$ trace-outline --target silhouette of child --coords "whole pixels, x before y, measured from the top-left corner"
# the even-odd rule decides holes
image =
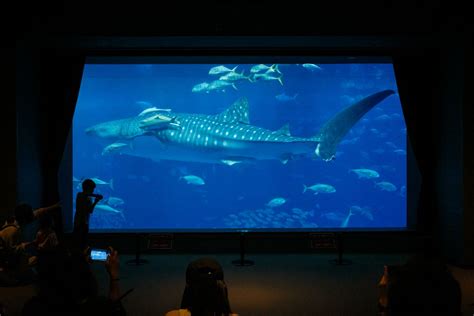
[[[103,197],[102,195],[98,195],[93,193],[95,189],[96,185],[94,181],[90,179],[87,179],[82,182],[82,187],[83,191],[78,193],[76,197],[76,210],[74,218],[74,230],[73,232],[76,244],[79,249],[85,249],[88,243],[87,237],[89,230],[89,219],[96,205]],[[94,201],[92,201],[92,197],[94,197]]]

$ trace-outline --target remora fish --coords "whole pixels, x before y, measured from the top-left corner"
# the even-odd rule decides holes
[[[174,119],[170,119],[171,116],[168,112],[167,115],[155,114],[157,112],[148,112],[150,113],[123,119],[115,120],[97,124],[90,127],[85,130],[86,134],[104,139],[116,140],[131,140],[139,136],[147,135],[148,131],[147,126],[154,126],[154,130],[158,125],[163,129],[168,124],[170,128],[174,128],[177,126]]]
[[[326,161],[334,159],[337,145],[347,133],[361,118],[367,112],[390,95],[394,94],[394,90],[386,90],[373,94],[344,109],[338,113],[324,125],[316,136],[307,138],[291,136],[288,131],[287,127],[281,130],[273,131],[250,124],[248,103],[246,98],[242,98],[237,101],[229,108],[220,114],[212,115],[181,113],[168,113],[180,127],[179,129],[170,128],[161,130],[146,134],[139,128],[143,135],[152,135],[145,137],[137,137],[135,128],[130,130],[131,135],[127,135],[127,127],[134,118],[101,123],[95,126],[100,126],[100,132],[93,133],[94,129],[90,128],[86,130],[89,135],[105,136],[109,137],[113,135],[128,138],[134,137],[134,148],[127,154],[158,160],[193,161],[197,162],[235,164],[241,162],[275,159],[284,163],[291,159],[304,156],[315,155]]]

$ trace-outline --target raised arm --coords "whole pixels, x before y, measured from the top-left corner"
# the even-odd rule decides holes
[[[109,298],[113,301],[119,300],[121,293],[120,295],[119,276],[119,266],[120,262],[119,261],[118,252],[111,247],[109,247],[110,253],[107,259],[105,266],[109,275]]]
[[[43,214],[51,211],[61,207],[61,201],[58,202],[50,206],[39,208],[33,211],[33,214],[35,218],[37,218],[41,216]]]
[[[88,210],[89,213],[92,213],[94,209],[94,208],[101,199],[102,201],[102,196],[98,196],[100,197],[95,197],[94,202],[91,204],[89,209]]]

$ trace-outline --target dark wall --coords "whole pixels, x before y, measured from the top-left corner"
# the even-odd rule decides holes
[[[471,123],[474,116],[474,101],[472,87],[474,87],[474,77],[473,73],[474,65],[473,61],[474,51],[472,42],[466,42],[465,59],[464,83],[463,112],[464,145],[463,147],[464,177],[463,181],[464,185],[463,239],[465,244],[464,249],[464,258],[463,263],[472,265],[474,261],[474,175],[474,124]]]
[[[35,207],[39,207],[42,201],[42,194],[43,188],[42,184],[43,172],[41,165],[41,150],[40,131],[42,127],[41,122],[38,118],[40,113],[39,101],[40,93],[40,82],[39,78],[40,66],[40,40],[34,36],[17,41],[16,68],[16,110],[14,113],[16,117],[17,127],[15,135],[16,137],[16,150],[10,152],[16,153],[16,177],[15,181],[16,193],[13,197],[13,201],[9,201],[9,206],[19,201],[27,201]]]
[[[405,78],[417,77],[406,85],[418,96],[407,103],[413,108],[403,109],[412,126],[408,132],[424,170],[419,214],[420,234],[434,237],[436,244],[453,261],[462,261],[468,257],[469,232],[474,231],[472,218],[472,154],[464,149],[470,137],[461,124],[469,122],[463,112],[473,111],[466,104],[468,90],[463,88],[465,77],[473,74],[463,71],[467,62],[468,39],[473,29],[467,23],[464,8],[446,6],[439,1],[421,1],[405,5],[389,1],[366,1],[347,4],[320,4],[314,9],[305,4],[284,5],[266,1],[255,2],[235,1],[206,3],[196,2],[190,6],[180,3],[153,8],[139,5],[91,4],[86,1],[79,4],[36,4],[22,12],[17,40],[17,117],[18,121],[17,192],[11,194],[9,205],[15,200],[27,200],[35,206],[53,203],[58,196],[56,176],[69,121],[74,93],[55,88],[65,81],[74,82],[72,69],[79,55],[92,51],[114,50],[118,49],[125,53],[142,49],[156,50],[157,44],[152,36],[161,37],[161,44],[169,35],[220,35],[225,40],[234,35],[317,35],[321,40],[319,51],[332,52],[346,49],[360,53],[375,51],[394,51],[405,64]],[[241,45],[248,45],[249,40],[238,40]],[[17,182],[10,173],[9,182]],[[471,172],[463,174],[463,167]],[[199,41],[194,38],[193,43],[199,45]],[[305,46],[304,40],[297,45]],[[7,146],[14,148],[13,142]]]

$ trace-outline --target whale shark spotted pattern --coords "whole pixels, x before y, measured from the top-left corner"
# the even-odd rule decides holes
[[[373,94],[346,108],[337,114],[323,126],[317,136],[307,138],[291,136],[287,124],[279,130],[273,131],[250,124],[249,115],[249,106],[246,98],[241,98],[225,111],[216,115],[212,115],[181,113],[167,113],[179,127],[159,130],[155,131],[137,130],[137,117],[101,123],[85,130],[90,135],[95,135],[103,138],[126,139],[133,139],[134,145],[124,153],[132,155],[146,157],[156,160],[168,160],[191,161],[211,163],[224,163],[230,165],[246,161],[277,159],[284,163],[291,159],[315,154],[324,160],[333,160],[335,153],[335,148],[342,138],[361,117],[377,104],[392,94],[394,90],[385,90]]]

